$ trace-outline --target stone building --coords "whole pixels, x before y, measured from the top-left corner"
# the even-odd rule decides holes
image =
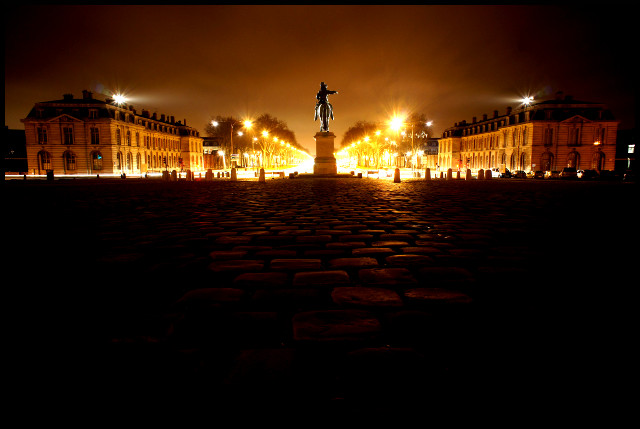
[[[439,168],[444,169],[462,170],[468,168],[474,171],[481,169],[519,170],[527,172],[561,170],[565,167],[573,167],[577,169],[614,170],[618,122],[604,104],[578,101],[569,96],[563,97],[562,93],[557,93],[555,99],[538,102],[515,109],[508,107],[504,116],[494,110],[492,118],[485,114],[480,121],[474,117],[471,123],[463,121],[445,130],[439,142]]]
[[[142,174],[172,170],[183,170],[200,171],[204,170],[202,140],[196,130],[170,116],[151,114],[146,109],[138,113],[132,106],[118,105],[110,97],[103,101],[95,98],[91,92],[85,90],[81,99],[74,98],[72,94],[65,94],[61,100],[36,103],[23,122],[25,129],[28,175],[45,175],[49,169],[56,175]]]

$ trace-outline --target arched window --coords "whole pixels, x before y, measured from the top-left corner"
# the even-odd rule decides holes
[[[76,157],[74,153],[68,150],[64,152],[63,156],[65,168],[65,171],[75,171],[76,169]]]
[[[136,165],[137,167],[134,166],[135,169],[136,167],[139,171],[141,168],[141,156],[139,152],[136,156]]]
[[[605,160],[604,153],[599,150],[594,153],[594,154],[592,158],[592,164],[591,168],[600,171],[603,169],[604,165],[604,158]]]
[[[121,144],[121,133],[119,128],[116,128],[116,144],[119,145]]]
[[[527,154],[523,152],[520,156],[520,161],[519,159],[520,166],[520,170],[525,170],[527,167]]]
[[[131,146],[131,132],[128,130],[127,129],[126,136],[126,144],[129,146]]]
[[[513,170],[517,169],[516,168],[515,161],[515,154],[512,153],[510,157],[509,164],[509,168]]]
[[[116,167],[115,165],[116,170],[122,170],[123,163],[122,154],[123,153],[119,152],[117,153],[116,162]]]
[[[103,168],[102,156],[100,152],[98,151],[92,151],[91,156],[92,170],[101,171]]]
[[[132,155],[131,153],[127,153],[126,158],[126,169],[129,171],[131,171],[132,167]]]
[[[567,159],[566,166],[572,168],[574,168],[578,169],[580,157],[579,153],[574,149],[568,154]]]
[[[39,169],[44,171],[53,169],[52,168],[51,163],[51,156],[48,152],[44,151],[40,151],[38,154],[38,161]]]
[[[135,137],[135,144],[136,146],[140,146],[140,137],[139,132],[136,132]]]
[[[547,151],[541,155],[540,162],[542,172],[543,171],[550,171],[552,170],[553,162],[553,155],[551,152]]]

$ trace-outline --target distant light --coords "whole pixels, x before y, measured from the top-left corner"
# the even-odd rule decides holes
[[[404,122],[404,118],[398,116],[394,116],[390,121],[390,128],[394,130],[399,130],[402,126]]]
[[[530,105],[533,101],[534,97],[532,96],[529,96],[525,97],[521,100],[523,105]]]
[[[245,120],[244,123],[243,122],[245,128],[251,128],[252,124],[253,123],[249,120]]]
[[[216,121],[213,121],[211,122],[214,127],[216,127],[220,124]]]
[[[121,94],[115,94],[113,98],[115,103],[119,105],[125,104],[127,100],[125,96]]]
[[[426,121],[426,126],[430,127],[430,125],[431,127],[433,122],[432,121],[428,121],[427,123]]]

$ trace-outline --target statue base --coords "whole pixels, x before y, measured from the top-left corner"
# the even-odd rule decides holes
[[[316,142],[316,156],[314,164],[314,175],[337,175],[337,166],[334,154],[334,145],[335,135],[330,132],[317,132],[314,137]]]

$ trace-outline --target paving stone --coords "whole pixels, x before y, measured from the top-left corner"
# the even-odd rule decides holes
[[[354,257],[350,258],[339,258],[333,259],[329,261],[329,266],[335,269],[350,269],[369,268],[378,266],[378,262],[375,258],[367,257]]]
[[[216,261],[209,264],[208,269],[213,272],[251,272],[262,271],[264,267],[264,261],[260,260],[250,260],[241,259],[237,260],[228,260]]]
[[[298,252],[294,250],[274,249],[268,250],[263,250],[255,252],[254,257],[264,259],[274,259],[293,258],[297,258]]]
[[[359,271],[359,278],[363,285],[367,286],[386,287],[404,287],[417,286],[418,282],[408,269],[404,268],[374,268],[370,269],[363,269]]]
[[[395,255],[387,256],[384,260],[391,266],[399,266],[412,267],[428,265],[433,265],[435,261],[432,257],[425,255],[403,254]]]
[[[417,247],[413,246],[415,247],[405,247],[401,248],[402,252],[406,254],[426,254],[424,255],[438,254],[442,253],[442,250],[438,248],[434,247],[419,246]]]
[[[386,256],[390,255],[395,254],[394,250],[390,248],[380,247],[367,247],[361,248],[352,249],[352,255],[360,257],[365,256]]]
[[[388,247],[392,248],[397,247],[408,247],[409,243],[405,241],[385,240],[381,240],[383,241],[375,241],[370,244],[374,247]]]
[[[293,286],[305,288],[312,287],[330,287],[347,286],[351,284],[351,281],[347,272],[342,270],[332,270],[330,271],[300,272],[295,274],[293,280]]]
[[[322,269],[321,259],[273,259],[270,264],[270,269],[278,271],[315,271]]]
[[[367,234],[349,234],[347,235],[343,235],[339,236],[339,241],[344,242],[360,242],[373,239],[373,235]]]
[[[403,303],[401,298],[395,291],[378,287],[336,287],[331,294],[333,300],[337,305],[351,307],[349,306],[362,307],[400,307]]]
[[[246,251],[234,251],[220,250],[218,251],[213,251],[208,254],[214,260],[237,260],[241,259],[249,253]]]
[[[293,332],[293,339],[297,341],[315,342],[340,341],[356,341],[369,340],[375,338],[380,335],[382,328],[380,321],[371,312],[363,310],[347,309],[343,310],[322,310],[299,313],[293,316],[292,322]]]
[[[251,242],[252,238],[251,236],[225,236],[221,237],[218,237],[215,241],[216,244],[233,245],[246,244],[250,242]]]
[[[343,249],[364,248],[366,245],[366,243],[362,241],[355,241],[349,242],[334,242],[326,243],[326,248],[331,249]]]
[[[332,239],[331,235],[309,235],[307,236],[300,236],[296,237],[296,242],[301,243],[327,243],[331,241]]]
[[[287,273],[281,272],[262,272],[258,273],[243,273],[234,278],[234,286],[242,289],[249,288],[253,289],[258,288],[262,289],[281,288],[285,288],[288,284],[288,277]]]
[[[441,288],[411,288],[404,291],[404,296],[413,301],[438,304],[442,303],[447,304],[466,304],[471,303],[472,300],[470,296],[462,292]]]

